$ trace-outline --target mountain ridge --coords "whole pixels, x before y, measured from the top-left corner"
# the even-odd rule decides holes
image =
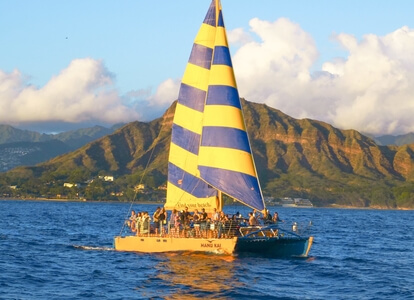
[[[243,100],[243,110],[264,195],[280,197],[287,196],[309,198],[318,206],[345,205],[360,207],[406,208],[414,207],[414,144],[399,146],[378,146],[373,139],[362,134],[355,130],[340,130],[327,123],[308,119],[296,119],[266,105]],[[119,189],[132,189],[144,173],[151,179],[146,182],[154,187],[164,184],[166,180],[168,154],[172,120],[176,101],[162,117],[147,123],[138,121],[129,123],[109,135],[100,138],[70,153],[62,155],[33,167],[23,167],[7,172],[6,181],[11,184],[11,178],[18,176],[43,178],[58,174],[65,180],[70,179],[74,170],[85,177],[102,173],[115,175],[119,180],[113,184]]]
[[[0,125],[0,171],[6,171],[21,165],[34,165],[50,159],[54,157],[74,150],[96,139],[111,133],[123,124],[116,124],[108,128],[96,125],[92,127],[69,131],[57,134],[50,134],[40,133],[33,131],[18,129],[8,125]],[[11,153],[15,152],[19,153],[13,156]],[[46,147],[52,144],[56,147]]]

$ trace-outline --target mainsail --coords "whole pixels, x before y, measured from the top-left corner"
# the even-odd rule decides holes
[[[253,159],[233,70],[222,13],[220,0],[213,0],[202,25],[195,39],[190,57],[182,80],[172,128],[172,134],[169,158],[166,209],[174,208],[181,209],[187,206],[190,210],[204,208],[208,211],[212,211],[214,207],[221,209],[221,204],[218,200],[218,191],[223,193],[241,202],[250,207],[260,210],[264,210],[264,202]]]

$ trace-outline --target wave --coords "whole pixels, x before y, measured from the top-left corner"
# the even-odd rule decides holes
[[[114,251],[115,249],[111,247],[107,247],[91,246],[75,245],[71,245],[76,249],[85,250],[89,250],[106,251]]]

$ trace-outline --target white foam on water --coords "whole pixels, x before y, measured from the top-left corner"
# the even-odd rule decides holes
[[[77,245],[73,245],[74,248],[84,250],[90,250],[107,251],[114,251],[115,249],[111,247],[103,247],[89,246]]]

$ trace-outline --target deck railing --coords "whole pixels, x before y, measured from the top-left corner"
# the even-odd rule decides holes
[[[241,237],[275,237],[296,238],[310,233],[311,222],[307,225],[295,223],[289,224],[283,223],[263,225],[253,226],[248,226],[244,220],[231,220],[224,222],[207,222],[198,224],[178,225],[170,224],[170,222],[161,225],[160,228],[155,228],[154,224],[149,220],[146,222],[142,222],[136,226],[135,231],[124,232],[124,235],[151,236],[173,237],[190,238],[232,238],[236,236]]]

